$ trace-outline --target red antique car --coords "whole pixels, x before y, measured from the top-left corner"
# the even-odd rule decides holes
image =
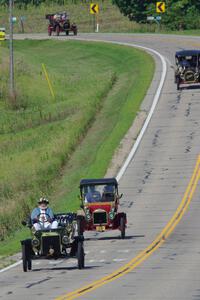
[[[66,12],[62,12],[64,13],[48,14],[46,15],[46,19],[50,20],[49,21],[48,30],[48,35],[51,36],[53,32],[58,36],[61,34],[59,33],[65,32],[66,35],[69,35],[70,32],[73,32],[74,35],[77,35],[77,30],[78,32],[77,25],[74,23],[71,24],[71,23]]]
[[[77,216],[78,231],[80,235],[85,231],[98,231],[102,232],[108,230],[113,230],[118,229],[121,233],[121,238],[124,240],[127,221],[126,213],[122,212],[118,212],[119,200],[122,196],[118,192],[118,181],[114,178],[104,178],[102,179],[85,179],[81,180],[80,185],[80,197],[82,202],[81,207],[83,211],[82,215]]]

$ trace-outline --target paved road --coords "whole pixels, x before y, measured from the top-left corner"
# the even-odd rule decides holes
[[[120,181],[120,189],[124,194],[122,209],[128,213],[129,223],[126,240],[119,240],[117,232],[92,235],[86,234],[86,270],[76,270],[76,261],[42,261],[34,262],[34,271],[26,274],[22,272],[20,266],[0,274],[0,299],[51,299],[67,293],[110,273],[127,262],[135,256],[151,242],[167,223],[180,203],[190,179],[198,156],[200,152],[200,102],[200,90],[195,88],[188,88],[177,92],[173,80],[173,69],[171,68],[176,50],[192,48],[200,49],[200,37],[181,37],[166,35],[90,34],[92,35],[81,35],[80,38],[99,39],[111,41],[117,41],[142,45],[155,49],[165,56],[168,62],[167,76],[160,100],[145,135],[133,161]],[[200,241],[199,237],[200,221],[199,215],[200,209],[200,187],[198,184],[190,208],[167,241],[144,262],[130,273],[79,298],[82,299],[117,299],[138,300],[183,299],[187,300],[200,299]],[[157,59],[157,68],[152,85],[141,107],[148,111],[158,84],[161,70],[161,64]],[[33,38],[43,38],[43,35],[34,35]]]

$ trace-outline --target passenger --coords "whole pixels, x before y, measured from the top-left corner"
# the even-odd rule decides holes
[[[92,186],[88,186],[88,191],[85,197],[85,202],[88,203],[86,202],[90,203],[97,202],[101,201],[101,193],[98,191],[96,189],[94,185],[90,185]]]
[[[33,226],[36,231],[46,229],[55,229],[58,227],[58,223],[55,219],[54,221],[54,215],[52,209],[48,207],[49,202],[48,199],[44,198],[40,198],[38,202],[38,207],[33,210],[31,214],[31,219]]]
[[[102,197],[102,202],[109,202],[114,201],[114,186],[112,185],[108,185],[104,186]]]

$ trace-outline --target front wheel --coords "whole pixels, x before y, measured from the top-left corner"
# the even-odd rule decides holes
[[[122,217],[120,219],[120,227],[121,235],[121,239],[125,239],[125,230],[126,228],[125,219],[126,218]]]
[[[82,236],[84,232],[84,217],[82,216],[77,216],[77,228],[78,236]]]
[[[27,272],[27,269],[30,270],[32,269],[32,263],[30,255],[29,250],[26,244],[23,244],[22,247],[22,255],[23,271],[26,272]]]
[[[84,253],[83,242],[79,241],[78,243],[77,254],[78,265],[78,269],[83,269],[85,265],[85,256],[84,258],[85,254]]]

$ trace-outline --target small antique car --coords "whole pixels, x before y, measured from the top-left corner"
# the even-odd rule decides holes
[[[32,237],[28,239],[21,241],[22,251],[22,256],[23,268],[24,272],[32,269],[32,260],[42,258],[52,259],[76,257],[78,261],[78,268],[80,269],[84,268],[84,247],[83,245],[84,239],[83,235],[77,235],[77,215],[74,213],[61,213],[53,215],[59,226],[55,229],[44,229],[36,231],[32,225],[33,225],[29,217],[27,221],[23,221],[22,224],[30,228]]]
[[[104,178],[102,179],[82,179],[80,182],[80,197],[82,202],[81,207],[83,209],[83,213],[77,215],[77,223],[79,235],[81,235],[85,230],[89,231],[93,230],[102,232],[108,230],[112,230],[119,229],[121,234],[121,238],[124,240],[127,221],[126,213],[122,212],[118,212],[119,199],[123,196],[118,194],[118,181],[114,178]]]
[[[176,64],[175,75],[175,82],[177,86],[177,90],[179,90],[181,84],[193,84],[197,83],[200,84],[200,50],[184,50],[176,52],[175,57]]]
[[[4,41],[6,38],[5,29],[6,28],[2,27],[0,29],[0,41]]]
[[[48,35],[51,36],[53,31],[58,36],[59,36],[61,32],[65,32],[66,35],[69,35],[70,32],[73,32],[74,35],[77,35],[78,29],[77,30],[77,25],[74,23],[71,24],[71,23],[68,16],[66,12],[62,12],[64,13],[48,14],[46,15],[46,19],[50,20],[49,21],[48,30]]]

